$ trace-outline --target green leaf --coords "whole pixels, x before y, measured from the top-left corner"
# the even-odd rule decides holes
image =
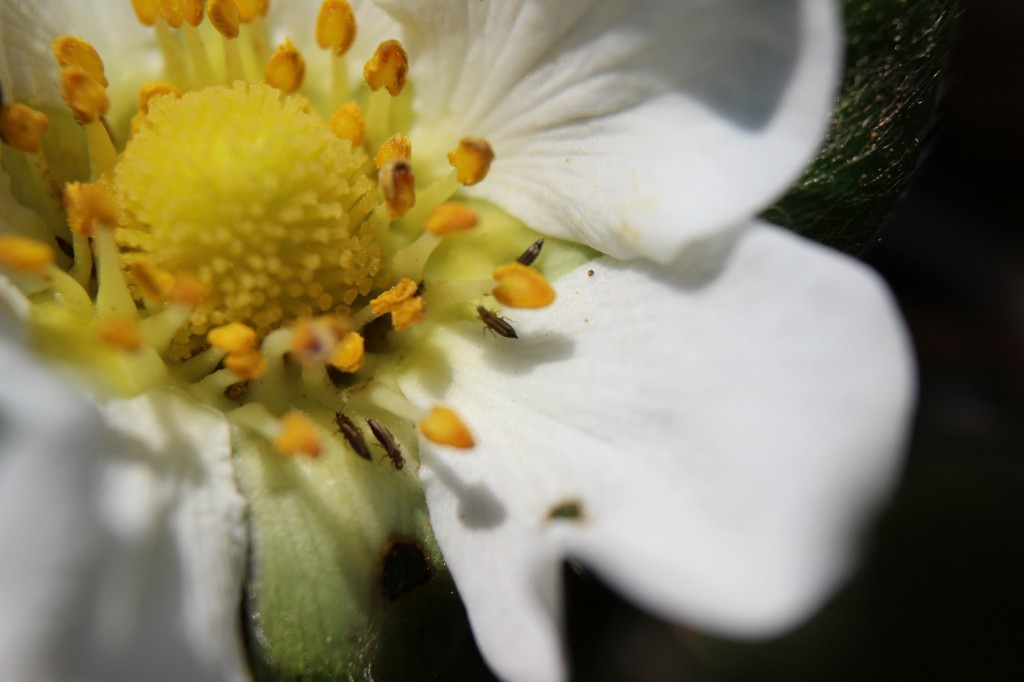
[[[909,183],[927,139],[949,51],[957,8],[957,0],[844,0],[844,16],[848,42],[842,87],[828,136],[816,160],[792,190],[764,214],[765,219],[850,253],[859,253],[869,246]]]

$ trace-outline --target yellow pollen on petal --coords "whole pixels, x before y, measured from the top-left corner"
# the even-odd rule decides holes
[[[341,138],[349,141],[354,146],[361,146],[364,140],[366,127],[364,113],[361,107],[353,101],[340,106],[331,117],[329,124],[333,132]]]
[[[400,42],[392,39],[382,42],[376,49],[372,57],[364,66],[364,79],[371,90],[375,92],[384,87],[393,97],[399,95],[405,87],[408,71],[408,55]]]
[[[22,104],[13,104],[0,107],[0,140],[12,147],[28,154],[39,154],[42,150],[43,135],[49,126],[49,119],[45,114]]]
[[[380,169],[391,160],[398,158],[403,158],[408,161],[411,160],[412,148],[409,138],[401,134],[396,134],[387,139],[381,146],[375,158],[375,162],[378,169]]]
[[[79,38],[68,36],[62,36],[53,41],[51,48],[58,65],[62,68],[77,67],[83,70],[93,79],[105,87],[109,84],[104,72],[104,64],[99,54],[91,44]]]
[[[334,55],[343,55],[349,50],[355,39],[357,31],[357,26],[353,10],[347,0],[324,0],[317,15],[316,26],[316,40],[321,49],[330,49]]]
[[[139,108],[141,112],[148,113],[150,104],[152,100],[158,97],[169,95],[176,97],[181,97],[181,91],[174,85],[166,81],[153,81],[145,84],[140,88],[139,95]]]
[[[401,303],[391,311],[392,324],[395,331],[401,331],[409,327],[422,321],[426,315],[426,305],[424,300],[421,296],[416,296]]]
[[[501,304],[515,308],[541,308],[549,305],[555,300],[555,293],[554,289],[545,277],[536,270],[516,262],[512,262],[498,267],[493,274],[493,278],[498,281],[498,286],[493,290],[493,295]]]
[[[403,278],[389,289],[372,300],[370,304],[374,316],[379,316],[393,311],[402,303],[414,297],[419,287],[417,283],[409,279]]]
[[[104,320],[99,324],[98,333],[100,341],[110,347],[129,352],[135,352],[143,346],[143,338],[136,319],[128,316],[119,316]]]
[[[161,4],[160,0],[132,0],[132,5],[138,19],[143,25],[150,26],[154,25],[158,16],[160,16],[161,8]]]
[[[269,0],[235,0],[238,8],[241,22],[247,24],[254,22],[256,19],[266,15],[269,7]]]
[[[484,138],[463,138],[458,145],[448,153],[448,160],[451,166],[456,169],[459,183],[468,186],[474,185],[485,179],[495,157],[492,147]]]
[[[284,454],[303,454],[313,458],[319,457],[322,449],[322,441],[317,431],[310,420],[297,412],[289,412],[281,417],[281,430],[272,443],[275,448]]]
[[[479,220],[476,212],[464,204],[457,202],[448,202],[437,206],[431,211],[424,224],[424,230],[436,236],[444,236],[469,230],[476,226]]]
[[[155,300],[164,300],[174,288],[177,280],[173,275],[154,266],[146,260],[140,260],[132,264],[128,274],[130,281],[138,287],[143,296]]]
[[[61,93],[62,97],[80,123],[89,123],[100,120],[109,110],[110,102],[105,88],[102,83],[91,77],[87,71],[78,66],[71,66],[61,70]]]
[[[379,178],[382,193],[389,217],[393,219],[402,218],[415,204],[416,199],[415,190],[415,176],[411,165],[407,159],[399,157],[390,160],[380,169]]]
[[[434,406],[426,417],[421,420],[419,424],[420,431],[424,437],[434,443],[462,449],[472,448],[475,444],[472,434],[455,412],[449,408],[442,406]]]
[[[67,213],[68,224],[75,233],[85,236],[90,236],[94,233],[97,226],[112,228],[118,224],[118,215],[117,206],[109,191],[100,184],[72,182],[65,187],[64,194],[64,203]]]
[[[233,322],[210,330],[207,335],[207,339],[212,346],[228,353],[240,353],[244,351],[256,349],[258,338],[256,332],[249,326],[239,322]]]
[[[271,57],[265,69],[265,79],[268,84],[288,94],[296,92],[301,86],[305,76],[306,64],[302,55],[290,39],[286,38],[283,44],[279,46]]]
[[[19,236],[7,234],[9,235],[0,235],[0,265],[8,267],[24,273],[42,273],[55,262],[55,254],[53,248],[42,242]]]
[[[207,4],[207,15],[214,28],[224,37],[230,39],[238,38],[241,20],[238,6],[234,0],[209,0]]]
[[[233,374],[242,380],[251,381],[259,379],[266,374],[268,363],[267,358],[256,349],[245,349],[228,353],[224,359],[224,366]]]
[[[365,357],[365,341],[362,335],[354,331],[345,335],[336,345],[329,359],[330,364],[341,371],[350,373],[358,371],[363,365]]]

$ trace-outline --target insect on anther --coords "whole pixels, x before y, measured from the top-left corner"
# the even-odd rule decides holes
[[[504,318],[489,310],[482,306],[477,306],[477,313],[479,318],[484,324],[487,329],[505,338],[514,339],[518,338],[516,331],[510,323]]]
[[[533,264],[539,256],[544,243],[544,238],[538,240],[531,245],[517,258],[517,262],[525,266],[529,266]]]
[[[386,454],[393,464],[396,470],[401,470],[404,465],[404,459],[399,446],[391,433],[382,423],[375,419],[367,417],[366,421],[375,437],[384,449]]]

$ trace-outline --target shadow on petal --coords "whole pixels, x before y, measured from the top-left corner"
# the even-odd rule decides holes
[[[446,464],[438,457],[434,455],[426,465],[438,478],[442,484],[452,492],[459,501],[458,516],[462,524],[467,528],[484,530],[495,528],[507,518],[507,509],[487,484],[467,484]]]

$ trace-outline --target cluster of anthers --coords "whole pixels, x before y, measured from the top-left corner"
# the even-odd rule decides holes
[[[158,385],[175,384],[268,440],[278,451],[317,457],[331,434],[340,432],[353,452],[367,459],[365,427],[399,468],[403,457],[388,428],[370,414],[389,414],[416,424],[427,440],[459,448],[473,447],[471,432],[450,407],[411,405],[392,381],[394,367],[435,325],[477,314],[486,327],[509,339],[516,331],[493,311],[488,296],[507,307],[544,307],[555,298],[551,285],[533,266],[542,242],[533,243],[515,262],[491,262],[492,278],[429,277],[427,261],[442,241],[478,226],[479,212],[469,203],[452,201],[462,187],[484,181],[495,154],[485,139],[466,137],[447,155],[451,168],[418,188],[409,138],[397,131],[392,104],[406,86],[409,59],[400,41],[384,40],[364,65],[365,88],[348,83],[346,57],[356,35],[356,22],[347,0],[324,0],[316,20],[317,44],[334,56],[327,97],[304,96],[305,59],[289,39],[271,51],[264,22],[269,0],[132,0],[139,22],[152,27],[164,61],[165,79],[142,86],[137,112],[123,121],[111,120],[105,65],[92,44],[66,35],[53,41],[63,99],[84,131],[88,177],[69,177],[57,152],[47,150],[47,134],[68,112],[44,112],[19,103],[5,103],[0,111],[0,129],[16,197],[39,217],[31,230],[8,230],[0,239],[0,265],[30,294],[30,320],[39,348],[92,374],[111,395],[130,395]]]

